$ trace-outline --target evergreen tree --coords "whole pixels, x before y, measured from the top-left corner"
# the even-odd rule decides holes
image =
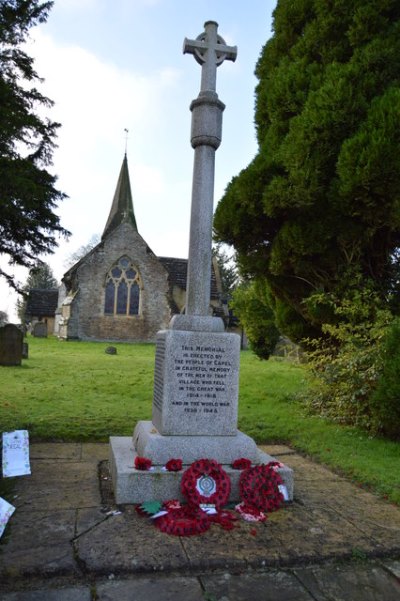
[[[225,299],[229,300],[238,282],[238,273],[234,257],[230,256],[225,248],[222,248],[222,244],[215,244],[212,249],[212,256],[217,260],[220,276],[221,278],[222,292]]]
[[[323,323],[336,319],[328,303],[324,303],[324,292],[342,298],[362,282],[368,282],[384,304],[398,292],[399,278],[398,250],[400,243],[400,5],[397,0],[279,0],[274,13],[273,36],[265,45],[256,68],[258,80],[255,118],[259,150],[253,162],[231,181],[217,209],[214,222],[216,238],[235,247],[242,272],[265,283],[271,293],[279,329],[294,340],[320,336]]]
[[[33,59],[21,48],[28,38],[30,27],[46,21],[52,2],[41,2],[37,0],[0,0],[0,229],[0,253],[8,257],[9,263],[34,268],[38,256],[44,253],[52,253],[57,245],[56,234],[65,236],[69,234],[60,224],[59,217],[52,211],[65,196],[55,188],[56,178],[45,169],[51,164],[56,134],[59,124],[42,117],[43,109],[51,106],[52,102],[38,91],[35,86],[40,79],[33,66]],[[13,276],[0,268],[0,276],[4,277],[12,287],[18,288]]]

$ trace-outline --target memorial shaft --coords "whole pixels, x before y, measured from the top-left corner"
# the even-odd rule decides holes
[[[222,114],[225,106],[218,98],[216,91],[216,69],[225,60],[235,60],[237,55],[236,47],[229,47],[217,33],[218,24],[209,20],[205,25],[205,31],[195,40],[185,39],[183,51],[194,55],[196,60],[202,67],[201,86],[198,98],[191,103],[190,109],[192,113],[191,142],[194,152],[194,158],[189,253],[186,298],[186,315],[207,316],[209,311],[212,250],[212,231],[215,161],[215,151],[220,145],[222,133]]]

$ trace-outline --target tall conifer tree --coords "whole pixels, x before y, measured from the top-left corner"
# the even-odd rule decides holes
[[[333,318],[328,304],[312,302],[316,295],[331,294],[338,298],[367,281],[385,302],[400,281],[397,256],[400,240],[400,4],[397,0],[279,0],[274,12],[273,35],[265,45],[256,68],[257,79],[255,120],[259,149],[254,161],[231,181],[217,209],[214,222],[216,238],[235,247],[242,270],[251,277],[265,281],[272,295],[279,328],[293,339],[300,340],[306,336],[320,336],[322,323]]]
[[[57,245],[56,236],[69,234],[60,224],[59,218],[53,211],[65,195],[55,188],[56,178],[46,170],[51,164],[58,124],[42,116],[41,109],[52,106],[52,101],[41,94],[35,86],[41,80],[33,67],[33,59],[25,52],[23,45],[27,40],[31,27],[46,20],[53,3],[36,0],[0,0],[0,213],[0,253],[8,258],[10,265],[19,265],[31,268],[35,267],[39,255],[53,252]],[[16,289],[17,285],[11,274],[0,269],[0,276],[6,278],[9,284]]]

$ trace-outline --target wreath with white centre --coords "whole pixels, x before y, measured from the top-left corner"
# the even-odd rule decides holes
[[[184,472],[181,482],[181,491],[190,506],[214,506],[217,511],[228,502],[231,489],[231,483],[228,475],[217,461],[208,459],[201,459],[196,461]]]

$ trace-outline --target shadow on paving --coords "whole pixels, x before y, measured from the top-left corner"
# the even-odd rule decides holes
[[[202,536],[176,537],[160,533],[147,518],[139,517],[132,506],[115,507],[108,467],[108,444],[31,444],[31,476],[14,479],[12,495],[7,500],[17,507],[7,527],[7,535],[0,540],[0,578],[4,591],[1,601],[46,599],[64,601],[92,599],[114,599],[205,599],[209,601],[251,599],[303,600],[310,599],[362,599],[366,601],[400,599],[400,563],[395,558],[400,555],[400,509],[353,485],[344,479],[281,445],[261,447],[295,470],[295,502],[272,514],[264,524],[239,521],[233,531],[225,531],[215,524]],[[48,588],[46,597],[35,597],[44,581]],[[355,561],[373,558],[385,559],[365,564]],[[50,590],[55,583],[65,584],[66,588]],[[353,586],[355,595],[340,596]],[[387,596],[367,596],[374,593]],[[158,575],[149,579],[148,574]]]

